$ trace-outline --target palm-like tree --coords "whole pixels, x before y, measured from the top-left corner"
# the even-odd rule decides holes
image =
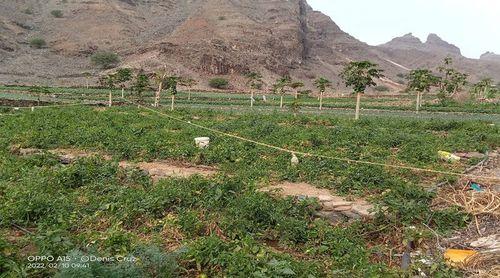
[[[493,89],[493,80],[490,78],[484,78],[477,83],[473,85],[473,92],[476,97],[480,99],[486,98],[486,95],[487,97],[489,91]]]
[[[92,75],[90,72],[84,72],[81,74],[85,77],[86,83],[86,89],[89,89],[89,80]]]
[[[251,107],[253,107],[254,103],[254,92],[261,89],[263,84],[262,77],[262,76],[260,73],[256,72],[251,72],[247,74],[246,77],[248,80],[246,84],[249,86],[251,93]]]
[[[283,108],[283,103],[284,105],[283,99],[284,101],[284,95],[286,92],[286,87],[290,85],[291,79],[289,76],[284,76],[276,80],[276,82],[273,86],[273,88],[274,92],[280,95],[280,108]]]
[[[297,82],[292,82],[289,86],[295,90],[295,99],[298,99],[299,93],[299,89],[305,86],[303,82],[299,81],[295,81]]]
[[[188,100],[191,100],[191,88],[197,84],[198,82],[195,80],[191,78],[181,78],[179,81],[179,85],[189,88],[188,93]]]
[[[331,81],[323,77],[319,77],[321,78],[316,79],[314,83],[315,85],[318,89],[320,93],[319,102],[320,100],[319,109],[322,110],[323,102],[323,96],[327,88],[331,86]]]
[[[465,86],[467,82],[468,75],[464,73],[458,71],[452,67],[453,61],[451,57],[444,58],[444,65],[440,66],[437,70],[444,76],[440,80],[440,94],[438,95],[442,101],[447,98],[451,98]]]
[[[383,77],[382,73],[383,71],[377,67],[377,65],[369,61],[362,61],[358,62],[354,61],[346,65],[340,75],[344,82],[347,87],[352,87],[354,92],[357,96],[356,103],[356,107],[355,120],[359,120],[360,103],[361,99],[361,95],[364,94],[367,87],[375,86],[377,84],[372,80],[375,78],[379,78]]]
[[[142,93],[149,87],[150,83],[148,75],[144,73],[145,72],[141,69],[137,74],[132,86],[133,91],[136,93],[139,103],[143,103],[143,95]]]
[[[154,107],[158,107],[160,103],[161,93],[166,85],[166,84],[168,77],[168,73],[165,66],[165,68],[160,70],[159,70],[154,74],[153,78],[154,82],[158,87],[158,88],[155,94]]]
[[[115,83],[121,87],[121,95],[123,99],[124,97],[124,92],[126,85],[126,83],[132,79],[132,70],[128,68],[122,68],[118,70],[115,75]]]
[[[411,71],[407,77],[408,81],[407,87],[409,91],[413,91],[417,92],[416,107],[416,111],[418,114],[421,106],[422,98],[423,93],[430,91],[431,87],[436,86],[439,82],[439,78],[434,75],[430,70],[426,69],[417,69]]]
[[[166,78],[166,86],[171,95],[171,111],[175,110],[174,109],[175,101],[175,97],[177,93],[177,87],[180,82],[181,78],[176,76],[170,76]]]

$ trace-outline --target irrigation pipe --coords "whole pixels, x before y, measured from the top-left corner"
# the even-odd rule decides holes
[[[134,102],[124,98],[123,99],[127,102],[133,105],[136,105],[141,108],[152,112],[164,117],[189,125],[228,137],[255,144],[261,146],[280,151],[305,157],[314,157],[339,161],[356,164],[363,164],[368,165],[388,167],[397,169],[401,169],[438,174],[457,176],[485,180],[500,180],[500,178],[476,175],[454,172],[429,169],[400,165],[396,165],[374,162],[344,158],[334,157],[323,155],[291,150],[280,147],[257,141],[211,128],[183,120],[183,119],[172,116]]]

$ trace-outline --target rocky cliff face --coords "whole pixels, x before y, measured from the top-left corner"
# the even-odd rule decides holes
[[[396,38],[385,44],[379,45],[377,48],[382,52],[392,61],[408,69],[421,68],[427,68],[435,70],[442,62],[445,57],[452,57],[454,61],[454,65],[460,70],[470,75],[470,81],[474,82],[481,78],[490,77],[497,80],[500,79],[500,65],[499,61],[495,60],[492,55],[486,55],[481,59],[470,59],[461,55],[460,49],[456,46],[445,41],[436,34],[430,34],[425,43],[410,33],[401,37]]]
[[[492,52],[487,52],[483,54],[482,54],[480,58],[482,60],[487,61],[500,62],[500,55]]]
[[[414,50],[427,52],[434,53],[439,53],[449,55],[461,55],[460,49],[456,46],[445,41],[435,34],[429,34],[429,35],[425,43],[410,33],[400,37],[395,38],[389,42],[380,46],[385,49],[406,50]]]
[[[409,35],[379,47],[372,47],[363,43],[344,32],[327,16],[311,9],[305,0],[109,0],[76,1],[44,0],[14,0],[0,2],[0,82],[8,83],[73,85],[84,83],[83,72],[91,72],[95,76],[104,73],[90,64],[90,56],[97,51],[113,51],[121,56],[120,66],[153,70],[166,66],[172,73],[190,76],[200,81],[200,87],[206,87],[207,80],[216,76],[223,76],[231,80],[236,90],[244,88],[244,74],[250,71],[260,71],[269,85],[279,75],[289,74],[311,86],[313,78],[325,75],[341,87],[337,76],[345,62],[365,59],[372,60],[384,68],[387,78],[382,82],[394,89],[402,87],[395,82],[397,75],[419,64],[414,61],[421,59],[438,62],[445,53],[460,55],[459,49],[432,35],[425,44]],[[48,45],[42,49],[31,48],[28,42],[35,37],[44,38]],[[64,15],[59,19],[50,14],[54,10],[61,10]],[[400,55],[409,51],[417,55]],[[471,72],[476,71],[471,61]],[[498,69],[493,66],[490,71]]]

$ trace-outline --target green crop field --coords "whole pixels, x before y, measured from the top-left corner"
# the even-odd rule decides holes
[[[35,100],[39,98],[44,101],[61,102],[106,102],[109,98],[109,92],[111,92],[115,101],[120,101],[122,91],[118,89],[74,88],[30,87],[6,86],[0,86],[0,98],[20,100]],[[189,106],[212,106],[222,107],[239,106],[250,109],[250,95],[239,93],[195,92],[179,92],[176,98],[178,104]],[[448,101],[444,103],[438,102],[435,95],[425,95],[421,112],[439,112],[489,114],[500,114],[500,105],[496,103],[479,103],[475,101],[458,102]],[[415,109],[415,101],[413,95],[407,94],[402,94],[391,96],[368,96],[364,98],[362,106],[364,109],[411,112]],[[355,97],[349,95],[343,96],[333,95],[324,99],[323,108],[328,109],[355,109]],[[284,107],[289,107],[293,104],[304,109],[318,109],[319,103],[317,97],[302,96],[297,100],[291,95],[285,95],[284,100]],[[255,95],[255,107],[270,108],[279,107],[280,96],[275,94],[266,94],[266,101],[263,100],[263,94]],[[152,103],[154,92],[148,91],[143,94],[143,102]],[[135,93],[125,89],[124,97],[137,100]],[[170,105],[168,93],[164,93],[162,104]]]
[[[440,256],[429,253],[433,263],[414,262],[409,269],[401,270],[399,261],[409,242],[430,251],[436,235],[444,237],[470,223],[473,217],[457,206],[437,207],[432,204],[436,194],[432,189],[437,183],[457,181],[457,176],[346,162],[337,158],[422,168],[448,172],[462,172],[478,161],[468,160],[453,164],[438,160],[438,150],[487,153],[500,147],[500,130],[495,117],[472,120],[434,117],[422,119],[397,115],[382,117],[368,115],[357,122],[346,116],[330,113],[292,113],[285,111],[236,110],[232,111],[198,108],[181,101],[179,108],[172,112],[165,109],[158,110],[183,121],[178,121],[132,105],[107,108],[80,106],[15,111],[5,107],[0,118],[0,277],[200,277],[411,277],[424,271],[429,277],[456,277],[462,274],[445,264]],[[305,198],[280,198],[257,189],[283,181],[308,183],[348,198],[364,198],[374,205],[375,217],[332,224],[315,216],[319,206],[317,200]],[[120,162],[148,162],[160,160],[214,167],[218,174],[209,177],[197,175],[186,178],[165,178],[155,182],[142,170],[119,167]],[[72,266],[61,262],[40,268],[26,258],[36,255],[50,255],[56,258],[116,258],[108,262],[84,261]],[[188,123],[195,124],[278,147],[313,154],[299,157],[300,163],[292,166],[288,153],[199,128]],[[48,150],[73,149],[97,154],[80,158],[69,164],[61,164],[57,156]],[[196,148],[193,139],[202,136],[211,137],[210,147],[204,149]],[[78,100],[79,91],[61,90],[64,99]],[[14,148],[46,150],[32,155],[19,155]],[[92,90],[82,93],[104,101],[107,93]],[[208,98],[217,97],[224,103],[233,96],[209,94]]]

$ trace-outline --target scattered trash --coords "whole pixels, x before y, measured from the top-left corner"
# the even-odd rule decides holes
[[[450,249],[447,249],[444,254],[444,257],[447,262],[452,266],[458,266],[462,265],[462,266],[466,264],[468,259],[477,254],[477,252],[473,250]]]
[[[208,137],[197,137],[199,138],[195,138],[195,143],[197,147],[201,149],[206,148],[208,147],[210,142],[210,138]]]
[[[443,160],[447,161],[451,163],[455,163],[459,161],[460,161],[460,157],[448,152],[444,151],[439,151],[438,154],[439,158]]]
[[[294,166],[299,164],[299,160],[297,156],[293,153],[292,152],[291,164]]]
[[[476,183],[472,182],[471,184],[470,182],[470,188],[474,190],[474,191],[481,192],[483,191],[480,185]]]
[[[474,151],[475,152],[459,152],[455,153],[455,155],[465,159],[473,159],[471,158],[477,159],[481,159],[485,157],[486,155],[482,153]]]
[[[498,234],[494,234],[489,236],[480,238],[470,243],[470,246],[475,248],[488,249],[496,249],[500,248],[500,235]]]

